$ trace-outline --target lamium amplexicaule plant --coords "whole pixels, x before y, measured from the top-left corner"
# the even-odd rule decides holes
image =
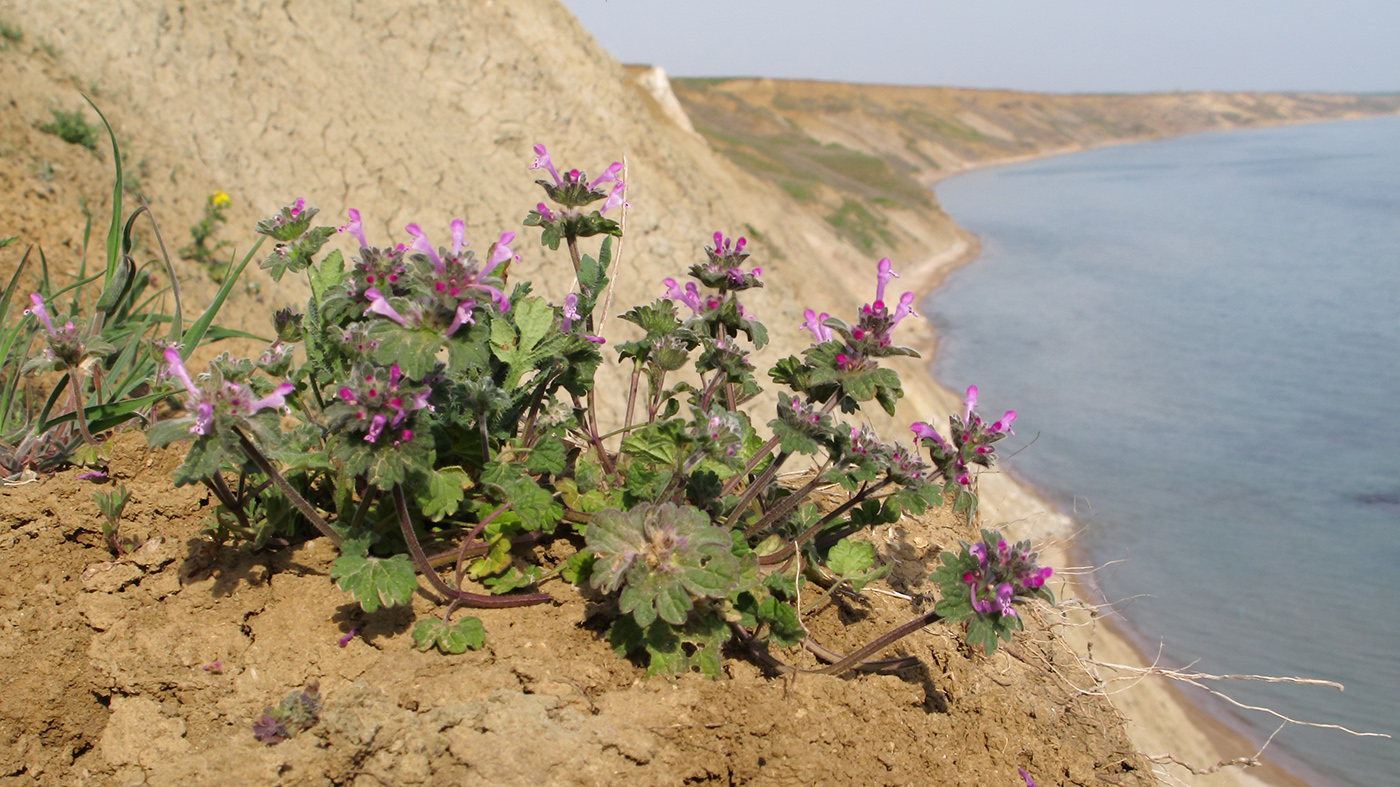
[[[930,424],[914,423],[912,443],[882,440],[867,426],[843,421],[873,404],[892,416],[902,392],[899,376],[881,360],[916,354],[892,339],[899,322],[914,314],[912,293],[887,304],[885,291],[896,274],[886,258],[875,266],[875,297],[848,321],[807,310],[811,346],[767,370],[778,400],[760,435],[754,353],[768,343],[768,331],[742,299],[763,284],[761,268],[750,265],[745,239],[716,234],[684,284],[670,277],[659,283],[660,298],[621,313],[636,338],[611,346],[630,378],[627,390],[614,392],[623,422],[606,434],[599,423],[595,374],[609,345],[594,326],[609,280],[625,189],[618,162],[591,180],[582,170],[559,171],[541,144],[533,164],[545,197],[523,220],[551,251],[565,244],[577,289],[553,304],[510,275],[520,241],[504,231],[479,252],[468,244],[462,219],[443,230],[408,224],[405,243],[373,245],[357,209],[338,227],[316,224],[317,209],[299,199],[256,227],[275,246],[262,265],[274,279],[305,273],[312,293],[304,312],[275,314],[276,339],[257,360],[219,356],[203,374],[186,369],[184,347],[162,347],[167,390],[184,400],[184,415],[151,426],[150,444],[191,441],[174,483],[206,485],[218,503],[209,534],[252,550],[295,535],[307,522],[340,549],[330,574],[367,612],[407,604],[422,578],[442,602],[442,613],[417,622],[410,633],[417,647],[455,653],[481,646],[486,633],[477,617],[453,616],[461,608],[519,607],[550,602],[546,582],[569,583],[612,612],[607,638],[618,655],[644,658],[649,673],[720,675],[724,653],[745,655],[778,672],[795,671],[775,650],[803,645],[827,663],[818,672],[900,669],[911,659],[872,660],[890,643],[936,620],[967,623],[968,640],[990,652],[1022,625],[1017,607],[1037,597],[1053,601],[1028,543],[1009,545],[993,530],[944,559],[934,577],[943,598],[930,610],[852,653],[838,653],[812,640],[801,623],[800,585],[855,589],[883,575],[871,546],[853,535],[945,503],[972,519],[977,504],[972,466],[990,467],[1016,413],[987,424],[975,413],[975,387],[946,439]],[[338,232],[359,245],[351,259],[322,248]],[[812,494],[840,488],[840,503],[820,507]]]

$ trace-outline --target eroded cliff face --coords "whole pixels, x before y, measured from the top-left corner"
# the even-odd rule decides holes
[[[404,224],[415,221],[444,243],[450,218],[466,216],[469,240],[484,249],[503,230],[518,231],[523,259],[512,275],[534,278],[544,295],[561,298],[572,280],[567,258],[538,246],[536,231],[520,227],[525,212],[542,198],[529,167],[534,142],[547,144],[556,162],[597,172],[625,156],[629,184],[625,242],[612,303],[646,302],[662,294],[661,278],[681,275],[715,231],[748,236],[767,285],[751,302],[774,334],[768,362],[806,346],[797,329],[805,306],[836,313],[852,309],[873,292],[875,257],[845,245],[820,217],[801,210],[786,193],[715,154],[704,140],[684,130],[555,2],[399,2],[383,4],[305,0],[266,2],[177,3],[166,0],[79,3],[25,0],[8,14],[62,53],[54,60],[37,51],[3,62],[15,110],[39,123],[50,106],[77,107],[79,86],[93,95],[115,125],[130,167],[145,173],[140,185],[176,246],[215,188],[232,195],[228,224],[218,235],[246,249],[254,222],[299,196],[322,208],[327,221],[339,223],[347,206],[360,209],[372,242],[405,241]],[[238,297],[229,311],[260,326],[268,309],[305,302],[304,284],[291,276],[275,287],[258,272],[259,297]],[[193,290],[205,279],[189,270]],[[53,247],[58,237],[32,237]]]

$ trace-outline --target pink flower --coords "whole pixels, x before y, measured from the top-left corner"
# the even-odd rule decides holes
[[[884,295],[886,287],[892,278],[899,278],[899,274],[893,272],[890,260],[887,258],[882,258],[877,265],[877,285],[876,302],[877,306],[884,303]]]
[[[671,300],[678,301],[688,306],[695,314],[699,314],[703,311],[697,287],[694,283],[688,283],[683,291],[674,278],[666,278],[661,282],[669,288],[663,297]]]
[[[285,396],[295,391],[295,387],[292,383],[284,382],[275,388],[272,393],[265,397],[254,402],[250,406],[250,412],[256,412],[268,408],[274,408],[281,409],[286,407],[285,400]]]
[[[364,314],[375,313],[392,320],[398,324],[406,327],[406,321],[387,301],[377,288],[370,288],[365,291],[365,297],[370,301],[370,305],[365,309]]]
[[[966,394],[964,422],[970,425],[973,411],[977,404],[977,399],[978,389],[974,384],[968,387]]]
[[[1011,428],[1011,424],[1018,415],[1014,410],[1007,410],[1001,418],[990,427],[989,431],[994,432],[1003,432],[1009,435],[1015,435]]]
[[[346,224],[337,228],[337,232],[348,232],[357,239],[362,249],[369,247],[364,235],[360,212],[357,209],[351,208],[346,210],[349,220]]]
[[[826,313],[817,314],[811,309],[806,309],[804,313],[805,325],[801,328],[809,331],[817,342],[824,342],[831,341],[833,336],[832,329],[824,325],[825,320],[830,316]]]
[[[625,184],[619,180],[613,188],[610,194],[599,210],[599,214],[603,214],[612,209],[620,206],[625,207],[631,207],[624,201],[623,196],[625,192]]]
[[[483,277],[489,275],[500,263],[517,258],[509,244],[514,241],[515,233],[507,231],[500,234],[497,243],[493,245],[493,249],[486,266],[478,275]],[[503,314],[507,309],[502,309]]]
[[[459,303],[455,311],[453,319],[445,331],[444,335],[450,337],[462,324],[473,324],[475,323],[472,313],[476,305],[475,300],[467,299]]]
[[[906,292],[901,297],[895,312],[892,318],[891,329],[907,316],[919,316],[913,309],[914,294],[911,292]]]
[[[552,177],[556,185],[562,185],[562,181],[554,167],[548,154],[546,147],[542,144],[537,144],[533,146],[536,157],[529,169],[545,169]]]
[[[405,230],[415,239],[408,247],[414,251],[425,254],[433,264],[438,273],[444,272],[445,266],[436,249],[427,239],[425,234],[417,223],[406,224]]]
[[[542,202],[537,204],[536,211],[545,222],[552,222],[556,220],[556,215]]]
[[[609,182],[615,182],[621,184],[621,180],[618,176],[623,166],[621,162],[613,162],[601,175],[588,184],[588,190],[595,190],[599,185]]]
[[[458,254],[467,244],[465,240],[465,223],[463,219],[458,218],[451,221],[451,234],[453,242],[452,249],[452,254]]]
[[[32,306],[24,311],[24,314],[35,316],[44,325],[47,332],[51,335],[56,333],[49,316],[45,308],[42,296],[37,293],[33,293],[30,297]]]

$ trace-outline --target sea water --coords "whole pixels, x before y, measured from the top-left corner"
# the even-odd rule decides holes
[[[1215,685],[1243,703],[1270,707],[1292,718],[1400,736],[1400,116],[1329,124],[1207,134],[1087,152],[957,176],[935,188],[948,214],[982,241],[981,258],[956,272],[923,305],[941,335],[933,375],[952,389],[978,384],[985,413],[1018,409],[1017,436],[998,449],[1007,466],[1085,524],[1081,545],[1095,565],[1123,560],[1097,573],[1096,581],[1138,633],[1174,665],[1190,663],[1201,672],[1302,676],[1338,681],[1347,689],[1232,682]],[[1400,784],[1400,742],[1290,726],[1274,740],[1337,785]],[[1268,714],[1242,714],[1261,741],[1281,722]]]

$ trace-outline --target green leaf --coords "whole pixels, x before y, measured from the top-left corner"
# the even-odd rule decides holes
[[[420,379],[433,370],[437,353],[445,340],[439,331],[409,329],[398,325],[389,320],[377,320],[371,325],[369,336],[380,343],[374,351],[374,359],[385,366],[397,363],[405,376],[411,379]]]
[[[512,547],[512,543],[509,538],[501,537],[492,542],[489,553],[472,562],[467,571],[467,576],[474,580],[500,573],[510,567],[511,563],[510,551]]]
[[[844,537],[832,547],[828,555],[827,564],[829,569],[839,575],[847,577],[855,575],[870,569],[874,564],[875,551],[872,545],[866,542],[854,541]]]
[[[563,473],[566,463],[566,457],[565,444],[560,440],[547,437],[538,441],[531,449],[525,463],[527,470],[533,474],[546,474],[557,475]]]
[[[490,339],[493,354],[508,367],[508,373],[502,387],[509,391],[517,388],[524,375],[533,368],[536,363],[552,353],[556,343],[562,344],[569,338],[557,333],[552,334],[558,341],[546,339],[554,325],[555,320],[554,309],[539,297],[531,297],[518,302],[506,316],[492,317]]]
[[[458,466],[451,466],[433,470],[427,470],[423,483],[416,484],[416,499],[424,516],[436,522],[456,512],[463,498],[464,491],[472,486],[472,481],[464,469]]]
[[[443,654],[460,654],[468,650],[479,650],[484,644],[485,633],[481,621],[475,617],[466,617],[450,626],[437,617],[431,617],[419,621],[412,630],[411,635],[415,647],[420,650],[426,650],[435,646]]]
[[[519,517],[524,528],[529,531],[540,531],[551,532],[563,516],[563,506],[553,500],[551,493],[527,477],[522,477],[499,484],[499,488],[503,491],[512,511]]]
[[[629,616],[624,616],[615,620],[609,629],[607,637],[610,645],[617,655],[624,658],[630,654],[644,648],[647,632],[642,628]]]
[[[334,250],[319,263],[310,270],[309,278],[314,298],[318,304],[324,303],[324,294],[327,289],[337,286],[344,280],[345,274],[344,258],[339,250]]]
[[[365,612],[372,613],[382,607],[391,607],[407,604],[418,585],[413,565],[406,554],[396,554],[389,558],[379,558],[367,555],[367,545],[363,553],[356,554],[359,550],[345,552],[333,562],[329,574],[341,590],[349,593],[358,601]],[[352,543],[347,541],[343,548],[348,550]],[[363,542],[354,542],[358,547]]]
[[[576,553],[568,558],[560,568],[559,574],[563,579],[571,584],[577,585],[589,576],[595,563],[595,555],[591,552],[584,550]]]
[[[759,604],[757,614],[759,619],[769,624],[768,643],[778,647],[791,647],[799,644],[806,634],[802,628],[795,609],[790,605],[770,595]]]

